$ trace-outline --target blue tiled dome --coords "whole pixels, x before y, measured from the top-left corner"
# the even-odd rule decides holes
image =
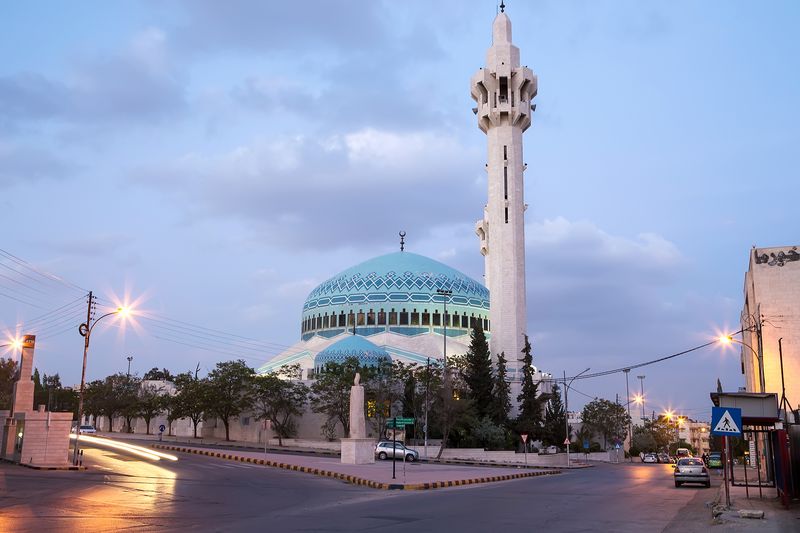
[[[353,357],[357,358],[361,366],[377,366],[381,360],[391,360],[390,356],[388,352],[363,337],[356,335],[348,335],[317,354],[314,359],[314,366],[317,371],[324,371],[324,367],[329,363],[342,363],[347,359]]]
[[[355,323],[358,334],[368,334],[389,329],[397,333],[414,335],[432,331],[432,327],[439,326],[445,297],[437,293],[437,289],[450,290],[452,294],[447,301],[447,312],[456,319],[447,327],[470,328],[474,320],[480,320],[484,328],[488,331],[489,292],[485,286],[455,269],[429,258],[409,252],[396,252],[374,258],[347,269],[321,284],[310,293],[303,306],[302,336],[305,340],[317,334],[330,337],[340,334]],[[404,324],[401,313],[406,315]]]

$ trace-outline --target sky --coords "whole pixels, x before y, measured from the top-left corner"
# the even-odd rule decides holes
[[[147,314],[127,324],[108,316],[93,331],[86,376],[90,380],[130,369],[140,375],[153,366],[205,373],[219,361],[242,357],[255,368],[299,340],[301,306],[310,290],[346,267],[398,249],[398,231],[406,231],[406,249],[439,260],[481,281],[484,267],[474,230],[486,200],[486,139],[471,111],[470,78],[484,63],[497,3],[489,1],[174,1],[122,1],[57,3],[34,1],[4,5],[0,30],[0,327],[8,334],[37,333],[36,367],[68,384],[80,383],[83,342],[76,327],[85,317],[85,294],[90,289],[99,297],[97,316],[126,301]],[[720,333],[737,330],[749,248],[799,244],[794,202],[800,195],[796,148],[800,130],[800,41],[796,38],[800,9],[796,2],[690,1],[663,2],[563,0],[509,1],[506,6],[522,61],[539,77],[533,126],[524,134],[528,324],[536,366],[557,376],[608,370],[648,361],[704,344]],[[671,409],[697,419],[710,419],[710,396],[718,377],[727,391],[743,385],[738,352],[712,347],[631,371],[630,394],[644,386],[647,412]],[[626,400],[625,377],[619,373],[572,384],[570,410],[596,397]]]

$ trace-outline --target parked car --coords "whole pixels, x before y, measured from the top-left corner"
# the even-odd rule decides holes
[[[667,453],[662,452],[657,454],[657,458],[659,463],[672,463],[672,461],[670,457]]]
[[[707,469],[703,461],[698,458],[689,457],[679,459],[673,471],[675,486],[679,487],[684,483],[699,483],[704,484],[706,488],[710,487],[710,477]]]
[[[692,455],[689,449],[685,448],[677,448],[675,454],[676,459],[679,459],[687,457],[692,457]]]
[[[79,430],[80,434],[96,434],[96,430],[94,426],[92,425],[81,425]],[[76,429],[74,426],[71,431],[72,433],[76,433]]]
[[[396,459],[404,459],[408,462],[419,461],[419,453],[415,450],[406,447],[403,443],[395,441],[381,441],[376,445],[375,452],[375,456],[379,459],[384,460],[393,457]]]
[[[648,453],[643,456],[642,461],[644,463],[657,463],[658,461],[657,455],[652,453]]]
[[[707,467],[712,468],[719,469],[723,467],[722,458],[722,452],[709,452],[707,459]]]

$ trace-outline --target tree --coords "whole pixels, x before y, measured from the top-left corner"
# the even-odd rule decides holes
[[[388,359],[381,359],[376,366],[364,369],[366,377],[362,377],[365,389],[365,398],[367,402],[366,416],[376,433],[381,438],[386,427],[387,419],[393,415],[393,408],[398,401],[402,407],[404,393],[403,382],[399,379],[399,375],[404,369]]]
[[[154,380],[173,381],[174,377],[169,370],[165,368],[159,369],[157,367],[153,367],[148,371],[144,374],[143,380]]]
[[[531,345],[526,334],[524,335],[523,362],[523,377],[521,391],[517,398],[520,406],[516,426],[519,433],[527,432],[530,436],[529,441],[534,440],[540,436],[542,423],[541,401],[538,397],[538,385],[533,379],[533,366]]]
[[[603,436],[603,449],[607,449],[608,440],[623,440],[626,433],[630,418],[623,406],[605,399],[596,399],[585,405],[582,412],[582,421],[584,425],[589,428],[595,433]]]
[[[355,375],[360,370],[358,358],[350,357],[342,363],[328,363],[324,371],[317,375],[317,379],[311,386],[310,402],[312,411],[326,415],[326,419],[321,429],[326,437],[330,438],[332,429],[337,421],[342,425],[345,436],[349,436],[350,426],[349,416],[350,400],[350,387],[353,386]]]
[[[208,374],[208,383],[209,401],[207,405],[208,411],[223,422],[225,429],[226,441],[230,440],[230,419],[239,416],[242,412],[250,407],[251,401],[247,393],[250,389],[251,382],[255,371],[241,359],[236,361],[218,362],[214,370]]]
[[[197,439],[197,427],[200,421],[202,421],[207,409],[209,401],[209,386],[207,380],[196,378],[192,373],[188,372],[179,375],[175,377],[175,382],[177,389],[177,395],[172,399],[173,407],[172,416],[176,419],[186,417],[192,421],[193,425],[193,436]]]
[[[252,388],[252,394],[255,411],[258,419],[270,421],[281,446],[283,438],[292,438],[296,432],[296,425],[293,417],[302,415],[304,406],[307,400],[309,391],[308,387],[300,381],[301,371],[299,365],[295,364],[254,378]]]
[[[493,386],[491,357],[485,335],[480,325],[477,321],[472,329],[470,346],[465,356],[464,380],[468,389],[468,396],[471,400],[476,416],[480,419],[491,414],[493,402]]]
[[[502,426],[506,426],[508,422],[508,417],[511,410],[510,385],[507,380],[507,361],[503,352],[498,355],[496,370],[493,377],[491,418],[496,425]]]
[[[32,380],[34,384],[34,389],[33,406],[27,406],[30,408],[37,409],[39,405],[47,405],[47,393],[45,389],[42,384],[38,368],[35,368],[32,376]]]
[[[434,411],[434,417],[438,424],[442,434],[442,442],[436,459],[440,459],[450,439],[451,431],[468,418],[471,410],[469,400],[463,396],[467,387],[463,379],[463,370],[465,366],[465,357],[448,357],[446,368],[442,369],[442,377],[439,383],[435,394]]]
[[[151,420],[164,411],[163,391],[163,387],[150,384],[141,383],[138,400],[140,416],[143,418],[146,424],[146,434],[151,435],[150,426]]]
[[[13,385],[17,371],[17,362],[10,358],[0,358],[0,410],[10,410],[11,408],[13,389]]]
[[[160,395],[159,400],[162,410],[166,414],[168,433],[167,433],[170,437],[172,434],[172,425],[174,421],[179,419],[181,416],[177,406],[176,397],[168,393],[164,393]]]
[[[644,420],[641,426],[638,425],[633,427],[632,448],[645,452],[666,451],[674,436],[674,429],[665,418],[661,417],[654,420]]]
[[[560,446],[563,442],[562,437],[567,437],[567,420],[564,406],[561,400],[560,387],[554,382],[552,389],[552,393],[545,407],[545,414],[543,436],[543,440],[546,444]]]
[[[124,430],[129,433],[133,432],[132,421],[142,415],[139,392],[140,393],[141,380],[137,377],[119,373],[112,376],[112,399],[108,400],[117,407],[117,411],[125,420],[125,425]]]

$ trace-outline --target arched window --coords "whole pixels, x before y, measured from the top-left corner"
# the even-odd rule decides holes
[[[393,325],[397,325],[398,323],[398,314],[395,310],[393,307],[389,313],[388,323],[390,326]]]
[[[360,327],[361,326],[365,325],[365,314],[363,310],[359,310],[358,315],[358,319],[357,323]]]
[[[419,314],[416,309],[413,309],[411,315],[410,319],[410,323],[412,326],[416,326],[420,325],[420,318]]]
[[[338,327],[342,327],[342,328],[346,326],[346,316],[344,312],[342,312],[344,311],[340,312],[338,323]]]
[[[441,324],[441,316],[438,311],[439,310],[435,310],[432,316],[432,320],[433,326],[440,326]]]
[[[375,314],[373,309],[370,309],[368,313],[367,314],[367,325],[375,325]]]
[[[408,325],[409,323],[409,313],[405,310],[407,309],[402,309],[399,314],[399,325]]]
[[[378,313],[377,320],[377,324],[380,325],[386,325],[386,314],[382,307]]]
[[[327,313],[325,313],[323,320],[323,328],[327,329],[328,327],[329,329],[329,317]]]
[[[427,310],[428,309],[424,309],[422,315],[422,320],[421,324],[424,326],[430,326],[430,315]]]

